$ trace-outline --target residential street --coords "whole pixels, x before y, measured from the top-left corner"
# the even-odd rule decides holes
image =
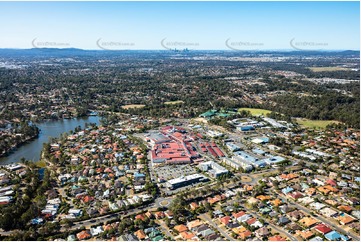
[[[209,223],[213,228],[218,230],[222,236],[226,238],[227,240],[232,241],[235,239],[231,237],[215,223],[212,220],[209,216],[208,214],[202,214],[198,216],[200,217],[198,218],[200,218]]]
[[[318,217],[311,216],[313,217],[316,219],[317,219],[330,226],[331,227],[335,227],[336,229],[337,230],[344,234],[349,236],[355,241],[360,241],[360,237],[355,235],[354,233],[350,233],[341,228],[339,224],[332,222],[334,221],[328,220],[322,216],[316,216]],[[288,199],[284,196],[280,194],[277,194],[281,197],[280,198],[288,200],[288,203],[295,206],[302,211],[309,214],[313,211],[303,206],[293,202],[289,199]]]

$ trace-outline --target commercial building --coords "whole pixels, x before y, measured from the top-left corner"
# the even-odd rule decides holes
[[[230,166],[235,169],[238,170],[241,168],[246,172],[252,171],[253,169],[253,168],[252,164],[248,162],[243,160],[240,158],[236,156],[233,156],[232,159],[230,159],[226,157],[225,156],[222,160],[225,164]]]
[[[199,174],[193,174],[183,177],[181,177],[169,180],[166,184],[167,188],[170,190],[176,189],[185,186],[190,185],[195,183],[209,181],[207,180],[209,179],[204,176]]]
[[[208,130],[206,134],[211,137],[213,138],[218,137],[220,137],[224,135],[223,133],[213,130]]]
[[[242,158],[242,157],[236,155],[232,157],[232,159],[233,161],[238,163],[239,164],[240,164],[244,171],[245,170],[247,172],[252,171],[254,168],[253,163],[255,163],[248,160]]]
[[[250,154],[243,151],[237,151],[239,152],[234,152],[235,156],[239,157],[241,159],[246,161],[250,163],[253,163],[258,160],[257,158],[251,155]]]
[[[187,154],[184,146],[174,141],[170,141],[168,142],[164,142],[160,144],[155,145],[152,151],[151,152],[151,159],[153,163],[164,163],[162,162],[169,163],[180,164],[191,163],[191,159],[190,158]]]
[[[269,142],[269,138],[267,137],[259,137],[252,139],[251,143],[252,142],[258,144],[264,144]]]
[[[195,148],[192,144],[193,139],[189,136],[187,136],[186,131],[180,127],[167,126],[162,129],[161,133],[152,133],[149,138],[150,142],[154,144],[150,154],[152,162],[156,164],[162,163],[169,164],[188,164],[192,162],[192,159],[195,159],[199,157],[199,153],[197,152]]]
[[[330,157],[333,156],[324,152],[313,149],[306,149],[305,151],[312,154],[318,155],[319,156]]]
[[[251,169],[252,171],[253,167],[259,168],[262,168],[266,166],[267,164],[264,160],[260,160],[257,158],[243,151],[238,151],[233,153],[235,154],[232,158],[232,160],[239,162],[242,166],[242,168],[246,171],[250,171]],[[251,168],[250,166],[252,166],[252,169]]]
[[[284,158],[280,156],[274,156],[261,160],[261,162],[263,162],[269,165],[275,165],[281,162],[285,161],[285,158]]]
[[[220,165],[212,161],[208,161],[210,162],[204,162],[200,164],[199,165],[198,167],[203,171],[204,171],[208,172],[211,177],[216,178],[221,176],[224,175],[228,174],[229,172],[227,169]]]
[[[240,151],[241,149],[239,146],[232,142],[227,142],[226,145],[227,147],[231,152]]]
[[[267,122],[273,126],[273,127],[278,128],[286,128],[286,126],[285,126],[282,124],[281,124],[275,120],[271,118],[263,118],[263,120]]]
[[[316,159],[316,157],[312,155],[308,154],[304,152],[297,151],[293,151],[292,154],[296,155],[303,158],[307,158],[312,161],[315,161]]]
[[[172,139],[166,136],[161,133],[151,133],[149,136],[149,140],[152,145],[159,144],[166,142],[170,142],[171,140]]]
[[[248,131],[250,131],[255,130],[254,126],[250,125],[244,125],[242,126],[238,126],[237,129],[243,132]]]
[[[223,163],[231,167],[236,170],[238,170],[242,167],[241,164],[227,157],[223,157],[222,160]]]

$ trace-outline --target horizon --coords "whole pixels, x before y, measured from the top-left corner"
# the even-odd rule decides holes
[[[73,48],[85,50],[153,50],[188,49],[193,51],[206,50],[267,51],[291,51],[295,50],[312,51],[323,51],[360,50],[359,11],[360,2],[202,2],[0,2],[0,8],[4,11],[0,16],[0,21],[8,24],[0,26],[0,30],[3,37],[0,41],[0,48],[5,49],[55,48],[62,49]]]
[[[85,49],[72,47],[66,48],[49,47],[45,47],[39,48],[40,47],[26,48],[1,48],[0,46],[0,50],[25,50],[23,51],[30,50],[69,50],[92,51],[109,52],[126,51],[155,51],[174,52],[178,52],[176,51],[183,52],[200,52],[213,51],[236,52],[283,52],[281,51],[290,52],[343,52],[347,51],[360,52],[360,50],[352,49],[314,49],[296,50],[291,48],[287,49],[270,49],[252,50],[242,49],[244,50],[218,49],[186,49],[188,50],[182,49],[174,49],[170,50],[162,49],[114,49],[110,50],[98,49]]]

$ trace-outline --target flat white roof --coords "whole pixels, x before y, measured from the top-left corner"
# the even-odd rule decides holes
[[[169,180],[168,183],[172,185],[175,184],[190,180],[198,179],[202,178],[206,178],[202,175],[198,174],[191,174],[193,175],[184,176],[186,177],[181,177]]]

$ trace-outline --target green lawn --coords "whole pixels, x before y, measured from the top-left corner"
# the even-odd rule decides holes
[[[237,112],[240,112],[244,110],[244,111],[248,111],[254,116],[264,115],[265,116],[267,114],[271,113],[272,111],[264,109],[247,108],[241,108],[237,110],[239,111]]]
[[[46,167],[46,163],[45,160],[40,160],[36,162],[35,161],[36,166],[40,167],[41,168],[45,168]]]
[[[124,109],[129,109],[134,108],[134,109],[138,108],[142,108],[146,106],[142,104],[129,104],[131,105],[126,105],[120,106]]]
[[[184,101],[180,100],[176,101],[172,101],[164,102],[165,105],[173,105],[177,104],[184,103]]]
[[[300,119],[298,117],[297,122],[297,123],[304,127],[320,129],[325,129],[327,125],[334,123],[338,123],[338,121],[330,120],[318,120]]]

